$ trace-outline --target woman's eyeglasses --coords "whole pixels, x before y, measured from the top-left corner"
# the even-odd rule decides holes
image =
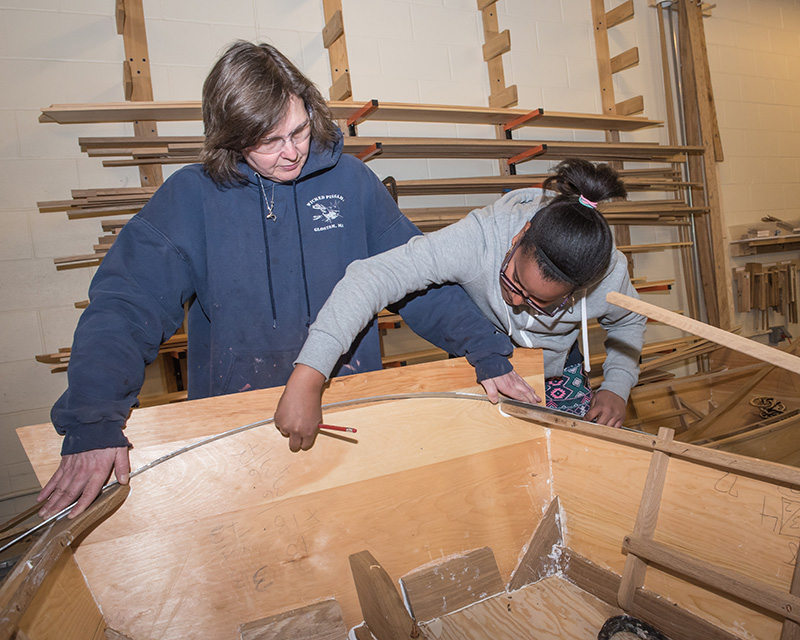
[[[549,305],[545,308],[541,306],[522,292],[511,280],[506,274],[507,267],[510,261],[518,247],[520,243],[517,243],[508,251],[501,266],[499,274],[501,280],[512,292],[521,297],[528,306],[533,309],[535,315],[541,314],[549,317],[553,317],[555,313],[566,306],[570,307],[574,304],[573,293],[568,294],[560,303]]]
[[[295,147],[309,138],[311,131],[311,126],[310,119],[286,136],[281,136],[265,138],[252,148],[253,152],[261,154],[274,154],[280,152],[284,147],[287,142],[291,142]]]

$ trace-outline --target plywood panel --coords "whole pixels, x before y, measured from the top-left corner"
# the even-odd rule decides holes
[[[619,614],[619,610],[597,599],[560,577],[553,576],[515,592],[495,597],[422,626],[427,637],[431,640],[544,640],[584,640],[597,637],[597,633],[607,619]]]
[[[799,536],[794,534],[794,503],[800,514],[800,500],[794,501],[791,490],[680,460],[673,459],[670,464],[654,539],[702,560],[765,582],[788,593]],[[631,449],[623,450],[599,441],[558,433],[551,440],[555,490],[565,510],[565,544],[578,553],[621,575],[625,557],[621,551],[622,539],[634,530],[635,512],[642,494],[650,453]],[[780,631],[779,622],[747,607],[735,604],[702,589],[649,567],[644,586],[733,634],[746,630],[750,637],[777,638]]]
[[[83,638],[89,640],[99,640],[104,638],[105,622],[80,571],[75,562],[71,549],[66,549],[49,576],[43,583],[20,622],[19,627],[31,640],[62,640],[66,638]]]
[[[99,542],[88,539],[78,551],[79,562],[112,626],[135,638],[227,637],[239,621],[276,613],[313,599],[335,597],[341,604],[348,627],[360,622],[360,612],[348,571],[348,555],[369,548],[391,576],[398,576],[433,560],[491,543],[504,580],[511,574],[523,543],[530,537],[550,492],[543,473],[545,444],[527,425],[529,440],[495,449],[492,434],[505,425],[485,426],[487,450],[361,480],[338,477],[331,469],[343,465],[329,447],[316,445],[302,465],[260,467],[260,463],[241,471],[258,470],[262,475],[262,484],[230,481],[225,499],[204,477],[197,480],[198,491],[213,493],[203,509],[183,510],[183,495],[172,502],[164,499],[136,505],[149,522],[144,530],[131,531],[132,515],[111,520],[112,527],[98,533]],[[330,488],[308,493],[295,491],[306,472],[327,480]],[[169,474],[140,475],[141,480],[160,485]],[[157,489],[135,485],[131,495],[153,496]],[[410,438],[422,455],[427,445],[424,438]],[[271,435],[282,451],[286,444],[278,434]],[[168,496],[175,486],[170,481],[162,489]],[[263,495],[274,490],[277,497]]]

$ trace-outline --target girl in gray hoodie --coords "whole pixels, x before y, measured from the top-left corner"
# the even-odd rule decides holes
[[[543,349],[546,384],[545,397],[549,407],[570,411],[591,421],[621,427],[628,395],[638,378],[638,363],[643,343],[645,318],[606,302],[609,290],[638,298],[629,278],[626,257],[614,247],[611,229],[596,207],[599,201],[627,195],[623,184],[612,167],[575,158],[561,162],[541,190],[533,188],[513,191],[486,208],[473,211],[462,220],[435,232],[413,238],[404,245],[350,265],[316,318],[276,411],[274,420],[294,451],[312,447],[321,416],[321,388],[337,361],[379,310],[413,292],[441,283],[459,283],[497,329],[507,334],[517,346]],[[589,369],[587,321],[595,318],[607,331],[603,381],[598,390],[591,393],[584,371]],[[490,398],[526,383],[515,372],[480,381]],[[540,394],[532,392],[531,399],[538,403]],[[583,357],[577,344],[581,333]],[[555,197],[547,197],[544,191],[555,191]]]

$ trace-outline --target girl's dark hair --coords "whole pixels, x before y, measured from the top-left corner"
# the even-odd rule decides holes
[[[576,289],[591,285],[602,277],[609,265],[613,243],[611,231],[605,219],[591,202],[596,203],[613,197],[625,197],[627,193],[623,183],[614,169],[606,164],[595,165],[583,159],[569,158],[558,164],[553,175],[544,182],[544,189],[558,192],[533,218],[520,243],[523,254],[536,262],[546,280],[566,283]]]
[[[231,45],[215,64],[204,83],[202,98],[202,109],[205,132],[205,139],[200,158],[212,179],[219,184],[246,181],[237,165],[243,158],[243,151],[254,146],[269,132],[279,125],[285,114],[291,95],[303,100],[310,117],[312,142],[331,147],[337,138],[337,130],[325,101],[314,84],[295,67],[287,58],[271,45],[237,41]]]

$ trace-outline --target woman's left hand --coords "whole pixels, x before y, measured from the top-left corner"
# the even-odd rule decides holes
[[[616,428],[621,427],[626,416],[626,403],[619,395],[607,390],[599,390],[594,395],[591,402],[590,407],[583,419],[588,421],[606,425]]]
[[[480,381],[480,383],[484,388],[490,401],[495,405],[499,400],[499,394],[502,394],[512,399],[535,404],[541,403],[541,399],[535,391],[516,371],[513,370],[508,373],[501,376]]]

